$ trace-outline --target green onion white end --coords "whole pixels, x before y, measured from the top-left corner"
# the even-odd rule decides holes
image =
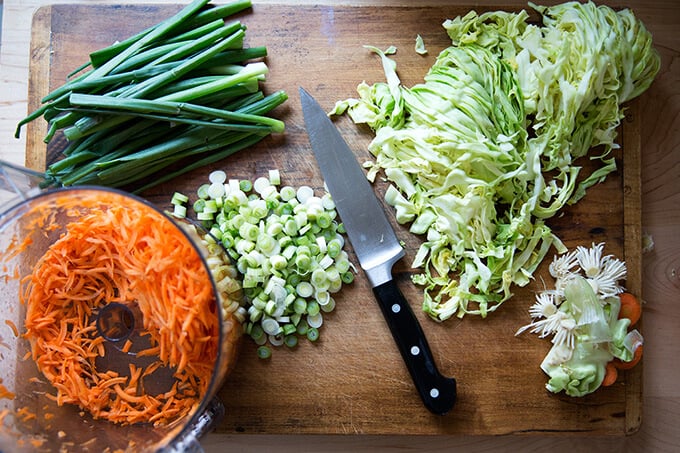
[[[555,287],[538,293],[535,302],[529,309],[532,322],[518,330],[516,336],[526,331],[537,334],[542,338],[550,338],[553,345],[541,364],[541,369],[550,377],[545,387],[550,391],[556,393],[563,391],[570,396],[577,397],[592,393],[601,386],[605,375],[607,363],[616,358],[624,362],[633,360],[636,349],[643,344],[643,336],[635,329],[630,329],[631,320],[619,315],[621,303],[618,295],[625,291],[618,281],[625,279],[627,273],[625,263],[610,255],[603,256],[604,243],[600,243],[589,248],[579,246],[573,251],[555,258],[550,266],[550,273],[555,279]]]

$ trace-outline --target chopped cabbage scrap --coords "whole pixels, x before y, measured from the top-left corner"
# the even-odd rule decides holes
[[[409,88],[400,84],[395,61],[381,50],[366,46],[380,56],[387,83],[358,84],[359,98],[338,101],[330,115],[348,114],[355,123],[367,123],[376,133],[368,149],[376,159],[366,163],[368,177],[372,182],[382,171],[391,185],[386,199],[396,210],[397,220],[425,238],[411,266],[423,269],[412,280],[424,289],[423,310],[438,321],[469,313],[485,316],[511,297],[512,285],[525,286],[551,247],[564,254],[565,246],[544,222],[584,196],[588,188],[606,178],[617,166],[609,151],[618,147],[615,141],[623,112],[622,104],[646,91],[659,69],[661,59],[653,47],[651,35],[629,9],[618,11],[591,3],[571,2],[551,7],[530,5],[542,15],[542,24],[531,24],[527,11],[471,13],[443,22],[453,44],[441,52],[421,83]],[[597,145],[603,147],[600,156],[589,156],[603,164],[591,175],[584,175],[577,161]]]
[[[550,391],[556,393],[563,391],[569,396],[578,397],[592,393],[600,387],[605,376],[607,363],[616,358],[624,362],[632,362],[637,348],[643,345],[643,336],[635,329],[630,329],[631,319],[619,316],[621,304],[619,296],[625,289],[618,282],[626,278],[627,271],[625,263],[610,255],[603,256],[604,243],[600,243],[589,248],[579,246],[575,250],[554,259],[550,266],[550,273],[555,279],[555,287],[538,293],[534,304],[528,309],[533,322],[517,330],[516,336],[526,331],[538,334],[540,338],[551,337],[552,346],[541,364],[541,369],[550,377],[545,387]]]

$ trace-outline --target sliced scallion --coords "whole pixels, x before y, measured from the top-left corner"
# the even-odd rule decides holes
[[[257,354],[259,358],[263,359],[267,359],[271,357],[272,353],[271,349],[268,347],[263,345],[257,348]]]
[[[289,186],[281,186],[281,174],[277,171],[270,171],[267,177],[256,178],[254,182],[227,177],[225,172],[218,170],[209,175],[208,182],[199,186],[193,207],[197,217],[235,260],[236,268],[242,277],[242,285],[247,302],[244,312],[246,333],[259,345],[279,346],[283,344],[292,347],[297,345],[298,337],[304,337],[317,342],[324,314],[335,310],[335,299],[330,295],[340,290],[344,282],[351,281],[351,264],[343,247],[345,242],[340,232],[334,205],[327,194],[318,198],[308,185],[297,189]],[[191,204],[180,197],[173,197],[173,205]]]
[[[308,340],[314,342],[318,340],[319,336],[319,332],[317,328],[311,327],[307,330],[306,334],[306,338],[307,336]]]

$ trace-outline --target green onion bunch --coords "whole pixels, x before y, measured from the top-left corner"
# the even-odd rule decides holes
[[[271,354],[270,346],[282,346],[295,347],[301,337],[316,341],[326,313],[333,311],[335,306],[334,294],[354,279],[354,269],[344,248],[344,227],[338,220],[334,202],[328,192],[318,198],[310,186],[282,186],[278,170],[271,170],[268,176],[250,180],[228,179],[223,170],[210,173],[209,182],[200,186],[192,208],[208,233],[205,240],[224,246],[242,278],[242,286],[247,302],[247,311],[242,320],[245,332],[259,345],[258,356],[268,358]],[[187,217],[187,205],[191,203],[188,196],[176,192],[172,197],[173,215],[182,218]]]
[[[89,184],[129,188],[139,192],[191,170],[214,162],[256,143],[271,133],[284,132],[284,122],[266,115],[287,100],[287,94],[281,90],[265,96],[260,86],[269,69],[261,59],[267,55],[266,47],[243,47],[246,27],[239,21],[225,19],[250,7],[251,0],[238,0],[219,6],[209,5],[210,0],[195,0],[175,15],[127,39],[92,53],[89,62],[69,75],[69,80],[41,100],[43,105],[20,122],[15,135],[19,137],[21,126],[42,116],[50,124],[44,141],[49,144],[60,130],[67,141],[62,159],[50,165],[46,172],[49,182],[55,186]]]

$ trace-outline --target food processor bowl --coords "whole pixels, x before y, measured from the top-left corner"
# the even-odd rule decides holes
[[[237,315],[241,294],[235,271],[218,247],[192,225],[175,221],[145,200],[117,190],[95,187],[76,187],[39,191],[21,190],[0,215],[0,451],[201,451],[198,440],[219,418],[224,409],[215,395],[235,362],[242,329]]]

